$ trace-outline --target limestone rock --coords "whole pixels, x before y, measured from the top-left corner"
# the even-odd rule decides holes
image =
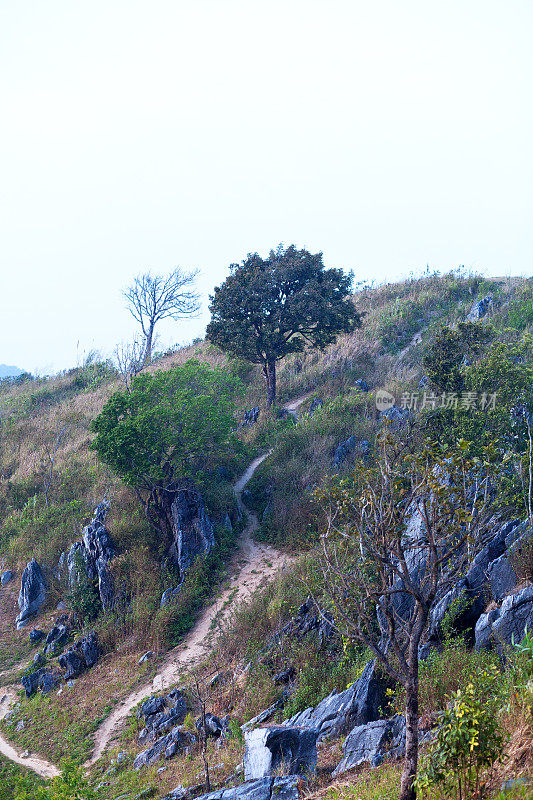
[[[0,583],[2,587],[6,585],[13,579],[14,575],[14,573],[10,570],[6,570],[1,574],[0,579]]]
[[[110,535],[105,525],[105,520],[109,507],[108,503],[104,502],[95,509],[92,521],[84,529],[82,535],[82,541],[73,544],[68,554],[67,559],[69,585],[72,590],[80,580],[80,571],[84,572],[88,580],[93,581],[97,580],[100,600],[104,610],[112,610],[115,602],[115,594],[113,577],[110,569],[109,564],[116,554]]]
[[[245,737],[246,746],[244,760],[244,771],[246,780],[262,778],[272,775],[276,770],[281,769],[291,774],[310,777],[316,772],[317,756],[317,739],[320,732],[316,729],[288,726],[270,726],[246,732]]]
[[[376,767],[386,755],[403,755],[405,744],[405,719],[401,714],[389,719],[376,721],[356,727],[350,732],[343,746],[343,758],[333,773],[334,777],[348,770],[367,762]]]
[[[28,564],[24,570],[21,581],[21,587],[18,599],[18,603],[20,610],[17,620],[17,629],[25,627],[31,617],[39,613],[46,600],[46,586],[42,570],[34,558]]]
[[[172,529],[173,541],[169,550],[169,557],[178,569],[180,581],[183,581],[186,572],[198,557],[207,555],[211,550],[215,542],[213,525],[207,514],[201,494],[194,488],[177,490],[171,504]]]

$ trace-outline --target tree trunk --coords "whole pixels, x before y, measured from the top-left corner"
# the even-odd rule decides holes
[[[143,360],[143,367],[151,363],[152,355],[152,345],[154,328],[154,324],[151,322],[146,337],[145,350]]]
[[[276,360],[269,360],[263,364],[263,372],[265,379],[267,395],[267,408],[269,408],[275,404],[276,398]]]
[[[405,758],[401,782],[400,800],[415,800],[416,793],[412,784],[417,774],[418,762],[418,704],[419,700],[418,659],[415,654],[415,664],[410,664],[410,672],[406,687],[406,704],[405,708],[406,728]]]

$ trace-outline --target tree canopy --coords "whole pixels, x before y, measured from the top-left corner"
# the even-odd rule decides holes
[[[145,509],[148,519],[156,529],[166,532],[170,524],[168,508],[172,492],[178,483],[197,479],[222,453],[234,424],[234,402],[241,388],[240,380],[225,368],[215,368],[192,360],[168,370],[139,375],[133,380],[130,391],[121,391],[114,393],[92,424],[92,429],[96,434],[92,446],[102,461],[109,465],[128,485],[134,488]]]
[[[281,246],[271,251],[266,259],[255,253],[249,254],[242,264],[231,264],[231,274],[221,286],[215,288],[210,307],[212,317],[206,332],[207,338],[231,354],[262,366],[267,388],[267,406],[276,402],[276,363],[290,353],[302,351],[307,345],[323,348],[334,342],[340,333],[349,333],[361,325],[361,318],[350,296],[352,277],[337,268],[325,269],[321,253],[312,254],[292,245],[285,249]]]

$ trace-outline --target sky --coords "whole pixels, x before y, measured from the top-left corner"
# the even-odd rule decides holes
[[[533,3],[529,0],[217,0],[48,0],[0,1],[0,361],[44,375],[79,364],[91,349],[110,356],[116,344],[135,335],[135,323],[128,313],[121,293],[138,272],[198,269],[204,310],[198,319],[164,323],[160,344],[185,343],[202,334],[208,319],[208,295],[250,251],[265,254],[280,242],[323,252],[325,265],[353,270],[358,281],[392,281],[429,267],[443,272],[461,265],[494,276],[533,274],[533,47]]]

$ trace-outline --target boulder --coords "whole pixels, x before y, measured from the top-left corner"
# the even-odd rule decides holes
[[[28,564],[24,570],[21,581],[21,587],[18,599],[18,603],[20,610],[16,623],[18,629],[25,627],[31,617],[39,613],[46,600],[46,586],[42,570],[34,558]]]
[[[177,489],[171,504],[172,532],[173,540],[168,553],[171,560],[178,569],[180,581],[183,581],[186,572],[198,557],[207,555],[211,550],[215,542],[213,525],[207,514],[202,496],[196,488]]]
[[[162,698],[157,696],[153,696],[147,700],[142,703],[140,708],[140,712],[147,720],[147,718],[164,710],[164,702]]]
[[[99,653],[97,639],[95,632],[93,630],[85,637],[75,643],[74,648],[81,656],[85,662],[87,668],[91,667],[97,662]]]
[[[45,638],[45,633],[41,630],[35,628],[30,631],[29,638],[31,644],[36,644],[44,638]]]
[[[47,693],[53,690],[59,683],[59,676],[52,672],[48,672],[43,668],[41,668],[28,675],[24,675],[21,680],[22,685],[25,691],[27,699],[39,689],[44,693]]]
[[[250,426],[256,423],[259,417],[260,411],[260,407],[254,407],[245,411],[241,421],[238,426],[240,428]]]
[[[391,407],[381,413],[381,419],[387,420],[393,430],[397,430],[403,427],[408,423],[410,415],[409,409],[392,405]]]
[[[310,405],[308,412],[310,416],[314,416],[313,415],[317,409],[321,408],[324,404],[322,399],[317,397],[318,398],[314,398]]]
[[[138,770],[147,765],[155,762],[165,757],[171,757],[164,755],[172,749],[174,754],[180,752],[186,747],[195,744],[197,740],[195,736],[179,726],[175,726],[170,732],[160,738],[148,749],[138,754],[133,763],[134,769]],[[175,744],[175,748],[170,747]]]
[[[357,379],[354,384],[355,388],[363,392],[367,392],[369,391],[369,387],[367,383],[364,379]]]
[[[292,666],[287,669],[280,672],[273,676],[273,681],[276,685],[287,684],[293,681],[296,676],[296,669]]]
[[[515,588],[518,583],[518,578],[507,553],[505,553],[497,559],[490,563],[488,570],[488,577],[491,589],[492,597],[496,602],[500,602]]]
[[[64,654],[59,657],[59,664],[65,671],[64,679],[68,680],[79,676],[86,668],[85,662],[74,649],[69,649]]]
[[[111,537],[105,525],[105,519],[110,506],[107,502],[103,502],[95,510],[91,522],[83,529],[81,542],[77,542],[73,544],[67,556],[68,575],[69,585],[72,590],[79,581],[81,571],[89,581],[97,581],[100,601],[104,610],[111,610],[115,602],[115,594],[113,577],[108,563],[115,557],[116,553]]]
[[[349,455],[355,451],[357,446],[357,439],[355,435],[353,435],[336,447],[333,460],[334,467],[339,467],[345,462]]]
[[[495,638],[501,646],[510,645],[513,641],[517,643],[521,641],[525,635],[526,625],[529,632],[533,629],[533,585],[529,585],[520,591],[505,598],[500,608],[498,618],[492,623],[492,632]]]
[[[484,317],[492,303],[493,295],[489,293],[482,299],[474,303],[468,315],[467,316],[466,321],[473,322],[477,321]]]
[[[45,665],[46,661],[44,656],[42,655],[44,654],[37,652],[39,653],[36,653],[33,659],[33,663],[34,667],[39,668]]]
[[[45,640],[45,645],[47,646],[51,644],[61,646],[67,642],[69,635],[69,630],[67,626],[63,624],[59,624],[52,627]]]
[[[308,635],[315,636],[320,647],[337,637],[333,622],[329,614],[322,611],[315,603],[310,596],[300,607],[295,617],[288,623],[283,628],[280,635],[300,639]]]
[[[270,776],[277,770],[284,770],[290,774],[310,777],[315,774],[317,761],[317,739],[320,732],[316,729],[288,726],[270,726],[245,732],[245,738],[246,746],[244,760],[244,772],[246,780],[250,780]]]
[[[0,579],[0,583],[2,587],[8,584],[14,577],[14,573],[10,570],[6,570],[1,574]]]
[[[356,727],[351,731],[343,745],[343,758],[333,773],[334,777],[343,773],[366,762],[373,766],[378,766],[386,756],[403,756],[405,745],[405,719],[401,714],[389,719],[376,721]]]
[[[197,797],[196,800],[299,800],[298,784],[299,780],[297,776],[273,778],[269,777],[250,781],[233,788],[221,789]],[[183,787],[177,787],[175,795],[173,791],[162,800],[182,800],[188,795],[183,793]]]
[[[205,716],[205,724],[207,733],[207,737],[219,739],[224,730],[221,720],[215,715],[211,713],[207,713]],[[203,732],[203,722],[201,717],[196,718],[196,727],[199,732]]]
[[[322,740],[326,737],[342,735],[356,725],[362,725],[379,718],[381,709],[385,702],[388,683],[381,675],[377,668],[375,659],[367,664],[358,680],[343,692],[331,694],[323,700],[314,708],[308,708],[285,721],[283,725],[315,728],[319,731],[318,740]]]
[[[492,626],[499,616],[499,609],[493,609],[487,613],[483,613],[478,620],[475,627],[475,649],[478,650],[485,649],[489,650],[493,648],[494,644],[494,639],[492,633]]]

